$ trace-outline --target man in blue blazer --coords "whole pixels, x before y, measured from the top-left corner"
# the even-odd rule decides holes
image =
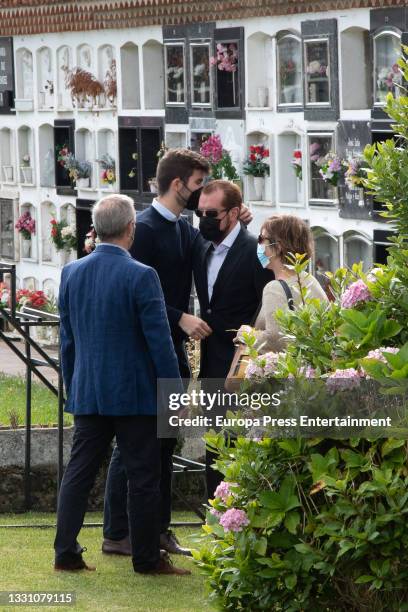
[[[93,222],[101,243],[91,255],[67,265],[62,272],[59,299],[61,323],[61,360],[67,396],[66,411],[73,414],[75,427],[71,456],[64,475],[58,501],[57,531],[55,541],[55,570],[91,569],[82,558],[83,550],[76,540],[84,520],[88,497],[101,463],[114,436],[124,461],[128,480],[128,497],[133,567],[136,572],[156,574],[188,574],[186,570],[175,568],[166,557],[160,555],[159,487],[160,477],[160,441],[157,437],[157,404],[156,381],[161,378],[178,379],[182,390],[177,360],[171,338],[163,295],[157,273],[151,268],[133,260],[128,251],[133,241],[136,221],[133,201],[125,195],[111,195],[99,201],[93,209]]]

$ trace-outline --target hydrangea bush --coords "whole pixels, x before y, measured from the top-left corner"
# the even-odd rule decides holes
[[[224,474],[224,481],[211,502],[199,549],[194,554],[197,563],[206,574],[211,600],[224,610],[311,611],[379,612],[387,609],[402,612],[408,610],[408,442],[403,439],[245,439],[239,436],[232,445],[222,432],[206,436],[207,446],[219,455],[215,467]],[[365,159],[369,167],[363,184],[384,206],[384,214],[396,228],[386,265],[378,265],[366,274],[360,265],[336,271],[330,278],[334,302],[323,302],[309,298],[305,287],[301,288],[301,305],[294,311],[281,311],[275,315],[288,340],[287,350],[274,361],[267,355],[258,355],[251,330],[244,330],[243,336],[249,347],[249,360],[245,390],[256,381],[268,381],[278,377],[295,379],[316,378],[334,390],[344,394],[344,405],[348,405],[362,380],[369,378],[379,382],[383,393],[408,393],[408,149],[392,141],[366,148]],[[403,143],[408,137],[408,96],[402,95],[396,100],[389,94],[386,108]],[[307,264],[302,256],[294,255],[291,262],[298,276]],[[402,59],[397,63],[408,82],[408,63]]]

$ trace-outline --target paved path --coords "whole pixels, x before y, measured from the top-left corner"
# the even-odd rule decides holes
[[[0,341],[0,372],[8,375],[21,376],[25,376],[26,370],[26,366],[3,341]],[[57,383],[58,379],[55,371],[51,368],[42,367],[41,372],[52,382]],[[24,350],[24,344],[20,341],[15,344],[20,350]],[[56,357],[56,353],[49,351],[51,357]],[[41,357],[35,352],[33,352],[33,356],[41,359]],[[38,380],[35,375],[32,379]]]

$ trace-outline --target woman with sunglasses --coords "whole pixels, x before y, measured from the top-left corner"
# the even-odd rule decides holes
[[[314,246],[313,237],[307,224],[301,219],[293,215],[281,215],[271,217],[264,222],[258,240],[258,259],[263,267],[274,272],[275,279],[266,285],[263,292],[261,307],[255,322],[255,332],[257,336],[257,341],[256,345],[260,353],[282,351],[285,347],[287,342],[275,318],[276,311],[280,309],[296,308],[302,301],[297,275],[291,268],[288,259],[290,253],[306,254],[308,260],[312,257]],[[301,287],[306,287],[308,297],[327,301],[328,299],[319,282],[310,274],[303,271],[300,276]]]

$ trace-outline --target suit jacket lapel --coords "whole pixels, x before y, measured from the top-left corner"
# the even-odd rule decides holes
[[[204,308],[208,308],[208,285],[207,266],[209,253],[213,243],[206,242],[204,248],[202,248],[198,265],[196,268],[197,272],[195,279],[196,283],[196,288],[198,296]]]
[[[217,296],[220,289],[239,264],[240,262],[239,254],[241,246],[245,239],[245,235],[246,229],[241,228],[239,233],[233,244],[229,249],[220,269],[213,288],[211,303],[213,303]],[[207,289],[207,295],[208,293],[208,287]]]

